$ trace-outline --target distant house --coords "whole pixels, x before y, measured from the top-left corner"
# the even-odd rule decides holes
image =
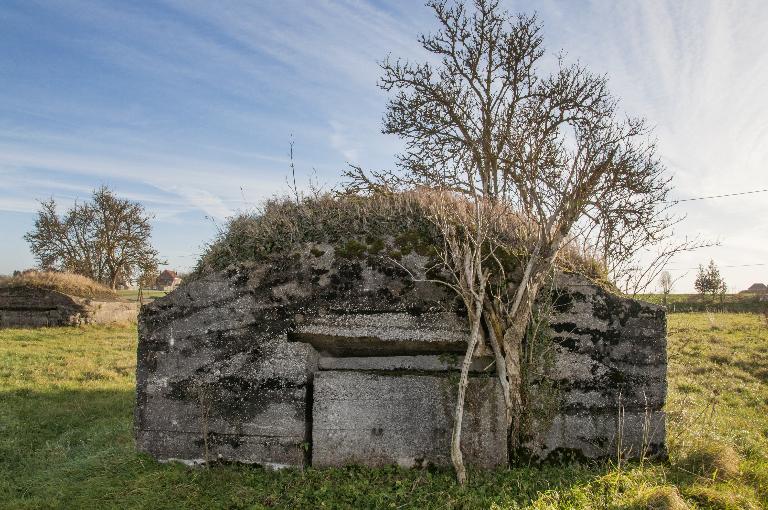
[[[160,274],[155,281],[155,289],[157,290],[172,291],[182,283],[182,279],[178,276],[176,272],[171,270],[163,270]]]
[[[768,293],[768,287],[766,284],[760,283],[756,283],[752,285],[745,291],[742,292],[747,293],[760,294],[764,294]]]

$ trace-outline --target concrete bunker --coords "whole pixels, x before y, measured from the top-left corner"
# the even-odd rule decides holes
[[[260,263],[234,266],[197,279],[144,307],[140,313],[135,424],[137,449],[162,460],[176,459],[193,462],[215,459],[278,466],[406,465],[450,465],[449,443],[458,369],[468,332],[454,297],[435,284],[413,281],[399,266],[424,267],[424,257],[411,252],[394,265],[382,258],[348,257],[329,245],[306,243],[287,256]],[[560,273],[553,279],[558,295],[557,309],[549,324],[551,355],[540,377],[531,387],[532,418],[523,454],[540,460],[567,455],[595,458],[615,455],[619,436],[628,457],[665,452],[666,320],[664,308],[617,296],[579,275]],[[467,464],[488,468],[508,464],[502,397],[491,359],[474,359],[462,445]]]
[[[104,324],[136,321],[138,304],[116,299],[80,297],[51,289],[15,286],[0,287],[0,328],[20,327],[27,328],[80,325],[85,324]]]

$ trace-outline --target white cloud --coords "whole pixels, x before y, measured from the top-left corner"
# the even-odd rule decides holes
[[[0,210],[35,210],[37,199],[46,198],[57,191],[73,198],[86,198],[94,187],[111,180],[127,181],[159,190],[166,195],[177,195],[177,200],[167,196],[118,190],[123,196],[153,204],[153,210],[167,217],[197,208],[216,219],[224,219],[236,210],[248,206],[244,203],[241,187],[254,190],[254,200],[258,201],[278,191],[282,183],[274,181],[266,170],[261,172],[248,165],[237,165],[191,160],[181,157],[142,154],[122,158],[113,156],[28,148],[0,143],[0,167],[3,171],[7,192],[13,191],[26,195],[27,199],[17,198],[0,203]],[[40,169],[60,176],[55,182],[28,177],[29,169]],[[73,175],[90,176],[91,185],[74,185],[67,182]]]
[[[33,201],[24,198],[6,197],[0,197],[0,211],[27,213],[34,213],[37,209],[37,204]]]
[[[231,207],[227,206],[221,198],[203,189],[180,186],[175,186],[171,189],[179,195],[185,198],[189,204],[193,205],[194,207],[203,211],[210,217],[219,221],[224,220],[229,217],[235,212]]]

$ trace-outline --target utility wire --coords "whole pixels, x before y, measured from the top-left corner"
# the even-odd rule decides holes
[[[710,199],[728,197],[768,192],[768,189],[758,189],[749,191],[725,194],[709,196],[705,196],[674,200],[670,203],[676,204],[682,202],[694,201]],[[718,266],[724,268],[752,267],[763,266],[767,266],[768,263],[756,263],[752,264],[730,265]],[[665,270],[674,271],[685,271],[698,269],[698,267],[694,267],[692,268],[665,268]]]
[[[725,265],[717,266],[720,268],[731,268],[744,267],[767,266],[768,263],[755,263],[753,264],[729,265]],[[692,268],[665,268],[665,270],[676,271],[695,270],[699,267],[694,267]]]
[[[671,201],[671,203],[676,203],[710,199],[719,198],[737,196],[751,194],[759,193],[768,192],[768,189],[760,189],[756,190],[741,192],[709,196],[696,197],[684,199],[680,199]]]

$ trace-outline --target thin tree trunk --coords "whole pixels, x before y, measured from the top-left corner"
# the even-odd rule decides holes
[[[503,327],[497,311],[486,301],[484,316],[488,332],[489,339],[495,358],[497,375],[501,386],[505,404],[505,437],[509,438],[515,410],[513,405],[513,401],[511,397],[509,379],[507,373],[505,354],[501,345],[499,339],[503,337]],[[509,451],[507,451],[507,462],[509,462]]]
[[[486,302],[486,304],[483,316],[488,332],[489,340],[496,363],[497,373],[499,376],[500,382],[505,393],[505,401],[508,400],[508,379],[506,371],[506,366],[504,361],[505,353],[499,341],[500,338],[503,338],[503,327],[497,311]]]
[[[485,275],[479,274],[480,284],[479,292],[473,296],[475,302],[474,313],[470,307],[471,332],[466,353],[462,363],[457,395],[451,443],[451,457],[456,473],[459,484],[464,485],[467,477],[460,445],[464,406],[469,372],[472,362],[475,349],[478,343],[481,333],[480,327],[482,319],[483,305],[485,298]],[[477,271],[483,271],[478,266]]]
[[[526,282],[521,282],[521,290],[516,297],[517,306],[513,307],[508,316],[501,341],[501,348],[503,349],[506,375],[508,396],[506,401],[509,408],[510,421],[508,425],[508,444],[510,459],[521,444],[521,426],[524,408],[523,393],[523,344],[526,332],[532,315],[534,299],[537,293],[539,284],[539,276],[528,273],[531,278]]]
[[[532,316],[534,302],[544,275],[540,269],[550,267],[557,253],[562,242],[562,236],[554,242],[554,249],[550,249],[544,257],[539,259],[543,242],[539,242],[532,253],[524,271],[523,277],[516,292],[512,305],[508,312],[505,328],[501,343],[504,354],[507,382],[508,380],[509,405],[511,409],[511,420],[508,433],[508,444],[510,456],[521,446],[522,442],[521,420],[524,408],[523,393],[523,344],[526,332]]]
[[[504,333],[502,342],[505,353],[505,359],[511,415],[511,420],[509,434],[509,447],[511,453],[520,446],[520,430],[523,407],[522,353],[524,336],[531,316],[531,304],[527,298],[518,308],[515,314],[510,318],[509,325]]]

